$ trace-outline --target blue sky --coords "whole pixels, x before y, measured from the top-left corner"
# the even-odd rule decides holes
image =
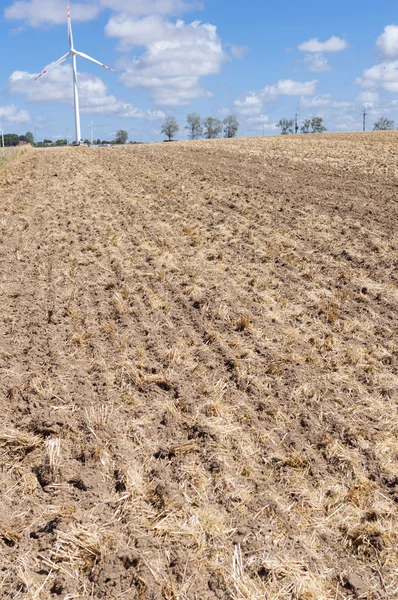
[[[381,115],[398,120],[398,0],[384,0],[377,5],[351,0],[317,3],[312,1],[208,0],[71,0],[75,48],[117,69],[116,75],[78,58],[83,135],[89,137],[89,123],[94,122],[94,136],[109,140],[120,127],[128,130],[130,139],[141,141],[161,140],[160,127],[166,115],[174,115],[181,124],[179,139],[185,139],[185,116],[194,110],[203,117],[236,114],[240,122],[240,135],[276,134],[275,123],[282,117],[290,117],[298,111],[300,121],[311,116],[323,116],[329,131],[353,131],[362,129],[361,109],[364,105],[370,108],[369,129]],[[36,125],[38,139],[64,137],[67,125],[73,135],[74,124],[70,59],[36,82],[32,80],[43,68],[67,52],[66,0],[2,0],[0,23],[0,120],[6,132],[25,133]]]

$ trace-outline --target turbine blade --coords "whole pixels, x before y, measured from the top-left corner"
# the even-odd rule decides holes
[[[67,59],[70,55],[70,52],[66,54],[58,60],[52,63],[43,70],[34,80],[35,81],[62,63],[67,60]]]
[[[75,51],[75,54],[94,63],[95,63],[104,68],[110,71],[115,72],[117,72],[115,70],[96,60],[86,54],[81,52]]]
[[[71,50],[73,47],[73,39],[72,28],[71,19],[70,6],[68,3],[68,36]]]

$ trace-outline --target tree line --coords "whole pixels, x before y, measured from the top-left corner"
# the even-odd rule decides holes
[[[222,122],[219,118],[209,117],[203,119],[196,113],[192,113],[187,116],[187,124],[185,128],[188,132],[189,139],[194,140],[198,139],[202,137],[206,139],[213,139],[219,137],[223,132],[224,138],[235,138],[239,128],[239,123],[237,117],[233,115],[226,116]],[[168,116],[165,120],[160,131],[167,137],[166,141],[171,142],[180,130],[180,126],[174,116]]]
[[[2,136],[0,136],[0,145],[2,145],[4,139],[4,147],[13,147],[17,146],[21,143],[25,143],[34,144],[34,135],[30,132],[28,132],[24,135],[19,135],[12,133],[5,134]]]
[[[326,132],[327,128],[324,125],[323,117],[314,117],[311,119],[305,119],[301,127],[298,127],[296,119],[289,119],[285,118],[281,119],[276,125],[281,131],[281,135],[296,134],[300,131],[300,133],[305,134],[313,133],[314,134]],[[379,120],[374,123],[373,131],[377,131],[394,130],[394,121],[381,116]]]
[[[60,147],[68,145],[68,139],[59,139],[55,141],[47,139],[36,143],[32,132],[28,132],[24,135],[20,135],[13,133],[4,134],[4,137],[0,136],[0,147],[2,144],[2,139],[4,139],[4,147],[10,147],[17,146],[21,143],[31,144],[37,147],[42,147],[53,146]],[[98,139],[91,141],[87,139],[83,141],[87,145],[91,145],[91,143],[95,145],[106,144],[126,144],[128,140],[128,132],[124,130],[119,130],[116,134],[115,139],[110,141]]]
[[[322,117],[315,117],[311,119],[305,119],[300,129],[298,128],[297,123],[294,119],[290,119],[284,118],[279,121],[275,126],[281,129],[281,134],[284,135],[296,133],[300,130],[300,132],[304,134],[313,133],[321,133],[327,131],[326,127],[324,126]],[[295,128],[293,131],[293,127]]]
[[[209,117],[203,119],[196,113],[192,113],[187,116],[187,124],[185,128],[188,132],[189,139],[194,140],[201,138],[212,139],[219,137],[222,132],[225,138],[231,138],[236,137],[239,127],[239,122],[236,116],[230,114],[222,122],[219,118]],[[327,131],[322,117],[314,117],[310,119],[305,119],[299,128],[295,119],[282,118],[276,125],[281,131],[282,135],[297,133],[307,134],[311,133],[315,134]],[[0,147],[3,142],[5,147],[17,146],[21,143],[28,143],[38,147],[55,146],[64,146],[68,145],[67,139],[59,139],[55,141],[48,139],[35,143],[33,133],[28,131],[24,136],[13,133],[7,133],[0,137]],[[174,117],[169,116],[165,120],[160,131],[167,137],[167,141],[171,142],[181,128]],[[124,130],[119,130],[112,141],[97,139],[92,142],[95,145],[105,144],[110,145],[120,145],[128,143],[128,132]],[[395,121],[382,117],[374,123],[373,131],[380,131],[393,130],[395,126]],[[91,141],[87,139],[83,143],[91,146]]]

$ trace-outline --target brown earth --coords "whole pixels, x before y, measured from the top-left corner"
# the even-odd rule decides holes
[[[101,149],[87,148],[28,152],[0,174],[0,376],[1,429],[0,598],[188,600],[295,599],[305,600],[386,599],[398,598],[398,270],[397,133],[209,141]]]

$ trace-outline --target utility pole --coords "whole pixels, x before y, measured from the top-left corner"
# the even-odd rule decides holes
[[[298,120],[299,114],[297,113],[295,113],[295,134],[297,134],[299,129],[298,124]]]
[[[69,145],[68,142],[69,133],[69,129],[66,125],[66,143],[67,147]]]
[[[3,149],[5,147],[4,144],[4,132],[3,125],[2,123],[1,129],[0,127],[2,138],[2,145]]]
[[[263,138],[265,135],[265,123],[263,123]]]
[[[366,118],[368,115],[368,111],[365,106],[362,111],[361,110],[363,117],[363,132],[367,131],[366,130]]]

